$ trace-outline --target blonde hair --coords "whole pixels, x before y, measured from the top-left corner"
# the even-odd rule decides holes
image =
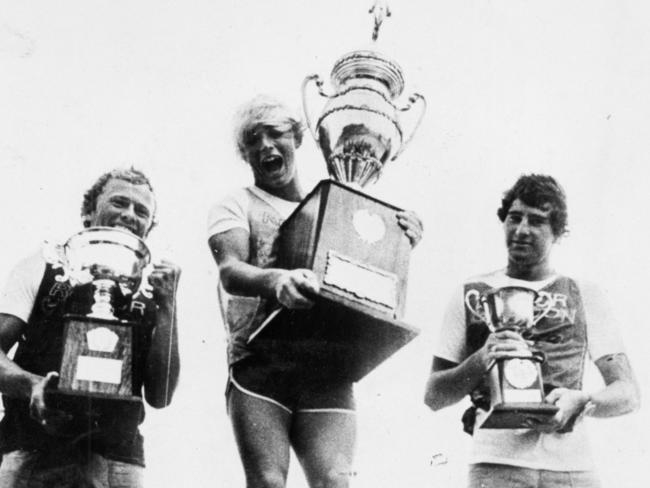
[[[242,159],[245,159],[245,142],[244,137],[247,131],[258,125],[273,125],[289,123],[294,136],[296,146],[301,146],[304,129],[304,125],[300,119],[287,105],[275,98],[268,95],[258,95],[242,105],[236,113],[234,119],[234,137],[237,149]]]

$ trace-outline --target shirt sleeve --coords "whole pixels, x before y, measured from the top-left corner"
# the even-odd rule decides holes
[[[217,234],[236,228],[241,228],[250,232],[250,228],[247,215],[248,203],[248,198],[244,189],[227,197],[223,200],[212,207],[208,213],[207,230],[207,237],[209,238]]]
[[[20,262],[10,273],[6,283],[0,294],[0,313],[9,314],[17,317],[27,323],[31,313],[45,268],[45,261],[42,257],[41,253],[37,253]]]
[[[587,333],[588,349],[591,359],[595,361],[606,355],[624,352],[624,347],[619,332],[617,321],[606,295],[602,290],[593,283],[585,282],[581,282],[580,287],[585,314]]]
[[[461,286],[456,288],[454,293],[449,301],[443,317],[443,321],[439,331],[438,341],[434,355],[440,358],[457,363],[460,363],[465,360],[467,356],[466,331],[464,301],[464,287]]]

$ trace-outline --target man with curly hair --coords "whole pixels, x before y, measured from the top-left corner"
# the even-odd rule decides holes
[[[13,271],[0,297],[0,387],[5,407],[5,415],[0,424],[0,448],[3,454],[0,475],[0,488],[29,487],[136,488],[141,486],[144,462],[143,439],[137,426],[143,419],[143,405],[138,409],[116,409],[113,415],[103,416],[99,419],[81,418],[51,408],[46,402],[44,392],[55,378],[62,359],[64,314],[80,306],[77,296],[68,282],[56,280],[62,271],[46,261],[41,252],[20,261]],[[142,393],[148,404],[156,408],[166,407],[172,399],[179,373],[176,319],[176,290],[181,269],[169,262],[163,261],[154,265],[148,279],[152,289],[151,299],[138,292],[128,305],[116,306],[115,312],[118,318],[138,323],[133,328],[133,371],[134,393]],[[106,226],[122,229],[144,239],[154,226],[156,206],[153,190],[148,178],[141,172],[132,168],[114,170],[103,174],[84,195],[81,216],[84,227]],[[17,347],[12,361],[5,355],[16,343]]]
[[[455,404],[469,394],[474,404],[463,417],[466,431],[473,434],[473,446],[470,463],[469,488],[536,487],[599,487],[587,443],[582,416],[610,417],[636,410],[639,404],[638,387],[617,331],[615,318],[606,305],[602,294],[592,285],[557,273],[551,265],[550,259],[553,246],[567,232],[567,209],[564,191],[551,176],[531,174],[520,177],[513,187],[505,193],[498,216],[503,223],[508,260],[507,268],[468,279],[454,296],[445,313],[431,373],[426,386],[425,402],[433,411]],[[528,338],[534,338],[536,347],[544,353],[546,359],[542,366],[546,402],[559,408],[557,414],[547,423],[530,422],[527,429],[479,429],[490,405],[486,374],[494,361],[527,350],[528,344],[520,334],[511,330],[503,330],[491,333],[487,326],[466,303],[466,297],[487,292],[506,286],[522,286],[539,292],[534,307],[548,311],[533,327]],[[588,354],[601,373],[606,387],[596,391],[584,391],[582,383],[585,358]]]

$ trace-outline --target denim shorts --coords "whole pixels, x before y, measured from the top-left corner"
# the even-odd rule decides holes
[[[144,468],[141,466],[107,459],[97,454],[92,454],[83,462],[72,462],[68,459],[62,459],[60,464],[52,462],[57,453],[44,454],[38,451],[17,450],[4,454],[0,468],[0,488],[142,488]]]
[[[532,469],[500,464],[481,463],[470,465],[468,487],[475,488],[599,488],[600,484],[595,474],[591,471],[557,471]]]

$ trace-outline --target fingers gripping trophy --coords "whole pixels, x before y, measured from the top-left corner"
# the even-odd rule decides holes
[[[68,282],[73,291],[89,289],[91,293],[79,293],[86,313],[69,313],[64,316],[64,345],[58,384],[46,391],[46,403],[53,408],[67,412],[99,417],[109,412],[119,404],[121,408],[141,409],[141,398],[134,388],[133,374],[134,350],[134,328],[142,326],[136,322],[120,319],[115,315],[117,303],[124,305],[140,289],[144,271],[150,260],[150,253],[143,240],[131,233],[118,228],[104,227],[91,227],[72,236],[49,259],[55,266],[63,269],[64,273],[56,278],[61,282]]]
[[[366,194],[361,189],[379,178],[385,165],[397,159],[408,145],[423,118],[426,106],[424,97],[415,93],[403,107],[398,101],[404,90],[404,73],[397,63],[375,50],[358,50],[344,55],[335,64],[331,73],[332,93],[326,93],[322,79],[316,74],[306,77],[301,88],[306,122],[324,157],[330,178],[319,183],[281,227],[279,256],[280,266],[288,269],[305,268],[313,270],[319,281],[319,292],[314,308],[308,311],[281,310],[251,336],[250,344],[274,341],[303,351],[309,350],[314,357],[321,353],[330,365],[344,376],[355,381],[361,378],[416,336],[419,331],[401,321],[404,311],[410,248],[409,240],[397,223],[396,214],[402,210]],[[374,14],[376,35],[388,10],[376,4],[370,12]],[[312,109],[313,100],[319,100],[323,107],[318,116]],[[314,85],[318,93],[309,93]]]
[[[544,402],[544,392],[541,365],[544,361],[543,353],[530,346],[524,346],[515,351],[500,352],[488,369],[488,381],[490,389],[490,410],[480,428],[530,428],[534,423],[543,423],[551,419],[558,410],[556,406]],[[535,308],[535,304],[538,294],[534,289],[518,286],[506,286],[488,292],[482,295],[476,290],[472,290],[465,296],[465,303],[470,312],[485,323],[492,333],[509,330],[517,333],[526,338],[531,328],[549,313],[551,304],[547,301],[547,308],[540,310]]]

